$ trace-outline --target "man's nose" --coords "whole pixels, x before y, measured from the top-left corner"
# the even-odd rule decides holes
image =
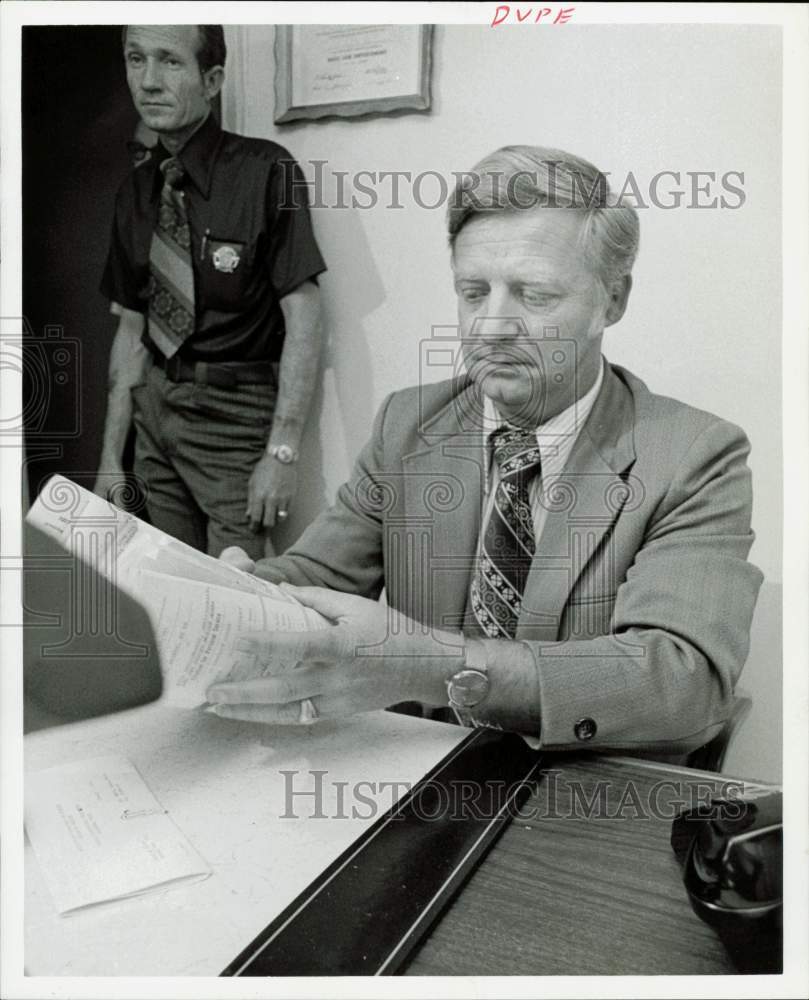
[[[158,63],[154,60],[149,59],[145,61],[143,72],[140,83],[142,88],[146,90],[158,90],[162,88],[162,72]]]
[[[527,335],[527,329],[523,320],[519,317],[505,313],[500,314],[491,312],[485,316],[479,316],[475,319],[472,331],[472,336],[483,339],[511,340]]]

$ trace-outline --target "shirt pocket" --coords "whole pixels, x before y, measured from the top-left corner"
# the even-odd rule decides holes
[[[224,312],[236,312],[241,310],[253,280],[256,254],[256,243],[233,238],[219,237],[206,233],[202,241],[199,270],[202,295],[206,307]]]

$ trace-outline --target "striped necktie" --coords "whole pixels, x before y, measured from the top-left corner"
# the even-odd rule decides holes
[[[535,550],[535,542],[529,488],[531,479],[541,472],[541,458],[535,432],[501,427],[490,435],[494,458],[499,470],[499,480],[482,535],[481,552],[471,584],[471,607],[475,618],[485,635],[494,638],[514,638],[521,609],[523,592]]]
[[[149,336],[166,357],[170,358],[194,331],[194,280],[191,256],[191,241],[184,195],[178,186],[184,175],[183,167],[176,158],[170,157],[159,164],[164,177],[158,216],[150,246],[149,321]]]

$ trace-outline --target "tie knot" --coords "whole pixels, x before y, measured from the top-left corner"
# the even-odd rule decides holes
[[[185,171],[180,161],[175,157],[170,157],[161,162],[160,167],[163,174],[166,185],[173,189],[177,188],[185,175]]]
[[[503,478],[528,471],[536,471],[540,469],[541,457],[535,432],[519,428],[500,427],[490,435],[494,458]]]

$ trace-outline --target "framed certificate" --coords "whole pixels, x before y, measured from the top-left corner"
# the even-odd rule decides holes
[[[422,111],[431,108],[430,86],[432,25],[301,25],[275,26],[276,87],[274,120],[276,124],[303,119],[317,119],[329,116],[351,117],[402,110]]]

